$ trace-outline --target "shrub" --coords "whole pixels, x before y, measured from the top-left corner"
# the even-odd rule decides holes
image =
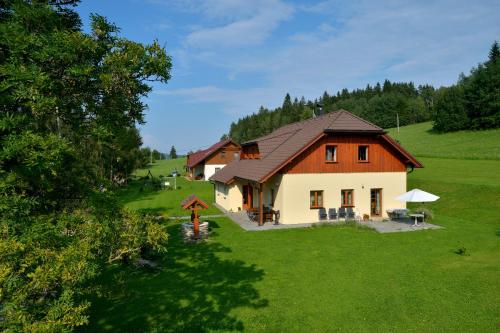
[[[460,244],[458,248],[454,251],[457,254],[463,256],[470,256],[470,251],[462,244]]]
[[[424,214],[424,218],[426,222],[429,222],[433,220],[434,216],[433,212],[429,209],[427,208],[421,207],[419,208],[415,208],[413,212],[415,213]]]

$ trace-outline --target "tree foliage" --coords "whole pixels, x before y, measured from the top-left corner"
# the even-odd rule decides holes
[[[163,226],[148,218],[123,210],[117,203],[110,190],[110,182],[119,174],[128,175],[137,165],[137,156],[141,156],[141,138],[135,126],[143,121],[145,106],[141,100],[151,89],[147,82],[152,80],[164,82],[170,78],[171,59],[156,41],[149,45],[143,45],[120,37],[118,28],[99,15],[93,15],[91,33],[83,33],[78,15],[71,8],[79,1],[27,1],[13,0],[0,2],[0,319],[0,329],[7,332],[67,332],[87,322],[88,297],[92,284],[105,265],[111,262],[128,262],[148,250],[164,252],[167,234]]]
[[[292,99],[290,95],[286,94],[282,106],[271,110],[261,106],[258,113],[247,116],[231,124],[229,136],[239,142],[243,142],[269,133],[277,128],[290,123],[307,119],[340,109],[345,109],[370,121],[384,128],[395,127],[398,116],[401,125],[405,125],[430,120],[433,114],[434,88],[428,85],[416,87],[411,83],[396,83],[385,80],[382,85],[378,83],[374,86],[367,85],[365,89],[358,89],[350,91],[343,89],[334,95],[330,95],[325,91],[321,97],[313,101],[306,101],[303,96],[300,100],[296,98]]]
[[[445,132],[466,129],[484,129],[500,127],[500,50],[497,42],[494,42],[490,50],[488,60],[472,69],[469,76],[462,75],[456,85],[449,87],[447,92],[441,92],[439,104],[436,105],[436,112],[434,125],[434,129]]]
[[[169,153],[171,159],[173,159],[177,158],[177,154],[176,150],[174,146],[172,146],[170,151],[170,155]]]

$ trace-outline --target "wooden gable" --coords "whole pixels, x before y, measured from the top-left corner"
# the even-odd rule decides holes
[[[243,146],[242,148],[241,155],[241,159],[258,159],[260,158],[260,154],[257,142],[252,144],[248,144]]]
[[[205,160],[205,164],[227,164],[231,162],[236,158],[239,158],[241,147],[236,144],[232,142],[228,142],[228,143],[214,152]]]
[[[284,173],[296,174],[297,173],[343,173],[366,172],[402,172],[406,171],[406,166],[405,159],[389,144],[378,136],[358,134],[330,134],[319,140],[288,164],[282,171]],[[358,161],[358,146],[364,146],[368,147],[368,161]],[[327,161],[326,154],[327,145],[336,147],[336,161]]]

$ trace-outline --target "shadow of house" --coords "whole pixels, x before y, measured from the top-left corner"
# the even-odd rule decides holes
[[[131,270],[122,275],[123,282],[117,284],[111,271],[105,279],[111,297],[102,297],[93,301],[88,331],[131,332],[205,332],[216,330],[225,331],[244,331],[243,321],[230,314],[232,309],[240,307],[259,308],[267,306],[268,301],[261,298],[253,284],[263,278],[265,272],[240,260],[221,259],[222,254],[232,252],[229,248],[212,241],[195,244],[185,244],[179,239],[180,225],[174,225],[169,228],[171,238],[167,255],[163,263],[164,269],[156,273],[148,273]]]

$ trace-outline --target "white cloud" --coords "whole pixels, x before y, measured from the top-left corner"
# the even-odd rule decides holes
[[[275,105],[281,104],[284,94],[262,87],[247,89],[228,89],[212,86],[200,86],[189,88],[155,90],[154,93],[165,96],[172,96],[176,98],[181,98],[185,103],[194,104],[214,104],[218,106],[227,114],[233,116],[239,116],[258,111],[259,105],[255,106],[258,101],[268,101]]]
[[[187,46],[195,48],[204,48],[239,47],[259,44],[266,40],[282,21],[289,19],[293,12],[293,8],[279,0],[257,1],[238,1],[218,0],[216,1],[209,1],[210,6],[202,6],[202,10],[204,14],[210,17],[232,19],[228,23],[211,27],[207,27],[196,29],[187,36],[186,41]]]
[[[341,4],[336,1],[323,2],[320,6],[303,8],[308,14],[315,13],[317,20],[316,29],[299,29],[289,32],[288,38],[273,39],[272,33],[282,21],[290,17],[293,9],[279,1],[273,1],[261,8],[235,2],[241,5],[232,18],[223,5],[228,1],[219,1],[211,9],[203,7],[204,16],[211,18],[216,17],[234,21],[216,27],[196,29],[187,35],[186,61],[210,68],[217,68],[237,84],[246,79],[263,78],[243,88],[226,88],[224,83],[177,90],[163,93],[186,99],[190,103],[215,103],[228,113],[241,115],[257,111],[260,105],[272,107],[278,106],[287,91],[294,96],[317,97],[325,90],[332,92],[345,87],[352,89],[387,78],[396,81],[413,81],[417,84],[429,83],[440,86],[453,83],[461,71],[467,71],[479,61],[485,59],[491,42],[500,35],[500,26],[497,21],[496,13],[500,12],[500,2],[474,3],[466,1],[444,1],[423,3],[381,2],[348,2]],[[255,47],[243,50],[236,47],[251,43],[258,44],[269,38],[264,47]],[[202,52],[193,52],[192,48],[203,48]],[[285,10],[276,10],[284,5]]]

